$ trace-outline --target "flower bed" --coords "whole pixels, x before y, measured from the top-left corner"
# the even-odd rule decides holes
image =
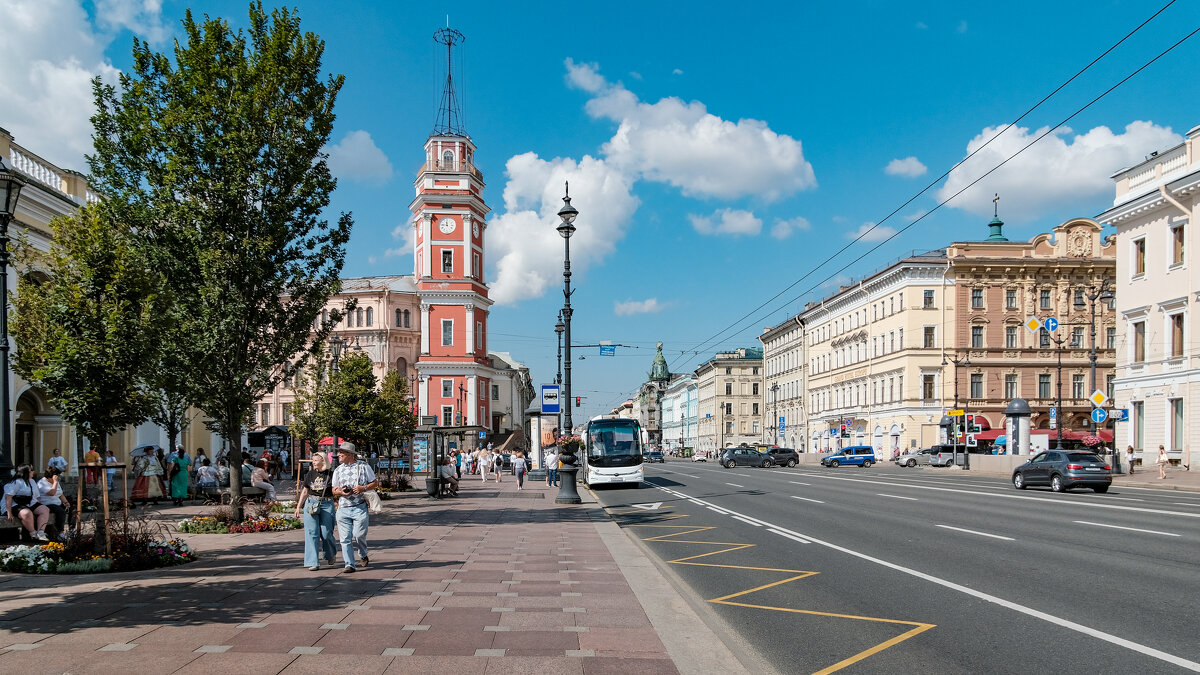
[[[56,542],[34,546],[16,546],[0,549],[0,571],[40,574],[70,574],[131,571],[166,567],[193,561],[197,558],[195,553],[185,542],[175,539],[167,541],[141,541],[132,537],[128,539],[121,535],[114,535],[112,539],[112,555],[108,556],[92,553],[94,542],[91,537],[70,540],[65,544]]]
[[[270,512],[277,513],[290,513],[294,511],[297,502],[290,500],[280,502],[278,501],[269,503]]]
[[[180,521],[176,527],[180,532],[198,534],[223,534],[283,531],[303,528],[303,521],[288,517],[265,517],[251,518],[237,524],[226,522],[222,522],[213,517],[199,516]]]

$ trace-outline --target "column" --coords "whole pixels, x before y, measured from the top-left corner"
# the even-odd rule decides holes
[[[432,257],[433,253],[432,248],[432,227],[433,213],[422,213],[421,220],[421,239],[423,243],[424,253],[422,257],[422,268],[419,272],[420,276],[425,277],[430,277],[433,269]]]
[[[424,375],[420,375],[418,379],[418,394],[417,399],[420,415],[429,415],[428,394],[428,376]],[[439,418],[438,424],[441,423]]]
[[[465,312],[466,328],[465,344],[466,348],[465,353],[466,356],[473,356],[475,352],[475,315],[474,306],[471,302],[464,305]]]
[[[467,378],[467,396],[468,400],[465,403],[466,424],[470,426],[478,424],[477,417],[478,405],[478,376],[472,375]]]
[[[430,352],[430,332],[429,317],[430,305],[423,302],[420,305],[420,319],[421,341],[421,354],[428,355]]]

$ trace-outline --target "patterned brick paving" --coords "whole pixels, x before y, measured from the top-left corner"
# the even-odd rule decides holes
[[[603,515],[588,506],[556,506],[550,489],[528,489],[516,498],[515,485],[487,486],[467,480],[460,498],[431,503],[415,492],[386,503],[384,513],[371,519],[371,565],[348,576],[337,566],[312,573],[303,567],[301,532],[230,535],[183,535],[204,557],[191,565],[148,573],[67,577],[0,575],[0,672],[155,673],[441,673],[579,673],[674,673],[678,672],[592,522]],[[186,514],[187,508],[171,510],[173,520]]]

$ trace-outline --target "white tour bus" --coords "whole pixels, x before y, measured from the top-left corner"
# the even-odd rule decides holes
[[[644,475],[640,424],[634,419],[611,416],[598,416],[588,422],[585,432],[582,456],[581,474],[587,485],[622,484],[640,485]]]

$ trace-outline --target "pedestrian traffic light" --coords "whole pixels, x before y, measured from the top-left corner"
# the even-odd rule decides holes
[[[581,407],[581,396],[577,396],[576,395],[575,400],[576,407]]]

